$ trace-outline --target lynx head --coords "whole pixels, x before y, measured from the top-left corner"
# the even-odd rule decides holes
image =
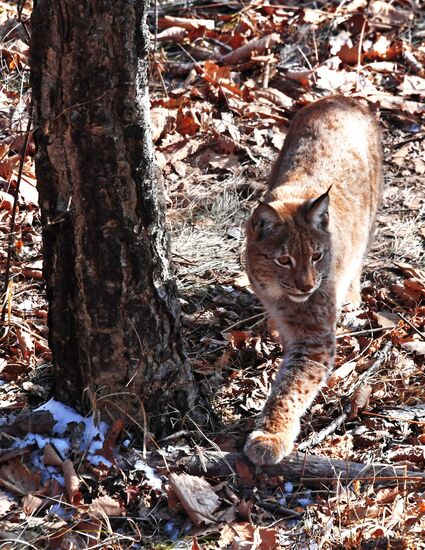
[[[305,200],[301,199],[277,200],[270,203],[260,203],[248,221],[247,226],[247,268],[250,279],[257,292],[270,301],[275,301],[285,295],[295,302],[305,302],[320,286],[324,278],[329,274],[331,237],[328,227],[329,216],[328,212],[329,202],[329,194],[327,192],[317,198]]]

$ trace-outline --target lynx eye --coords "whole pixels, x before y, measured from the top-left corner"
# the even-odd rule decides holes
[[[281,256],[279,257],[274,259],[274,262],[278,265],[282,267],[291,267],[293,263],[290,257],[288,256]]]
[[[313,262],[317,262],[321,260],[323,257],[324,253],[322,252],[315,252],[311,257]]]

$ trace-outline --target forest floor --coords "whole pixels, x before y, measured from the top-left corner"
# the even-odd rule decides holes
[[[335,92],[363,99],[376,109],[384,133],[385,187],[374,241],[363,272],[363,303],[360,310],[340,315],[337,356],[334,373],[304,418],[298,442],[308,454],[327,459],[331,473],[336,460],[406,467],[404,479],[314,479],[261,475],[243,461],[236,462],[236,476],[180,477],[150,470],[143,460],[142,439],[135,426],[96,426],[51,401],[47,407],[57,423],[53,426],[45,414],[29,415],[51,395],[51,355],[47,341],[47,307],[42,273],[41,232],[34,167],[34,147],[31,136],[26,144],[30,97],[28,55],[29,6],[18,14],[15,2],[0,2],[1,77],[0,106],[0,256],[3,296],[0,362],[0,548],[227,548],[238,549],[307,548],[425,548],[425,486],[414,474],[425,467],[425,246],[425,17],[414,0],[359,0],[333,2],[208,1],[186,7],[186,2],[160,3],[150,22],[156,48],[151,63],[152,127],[158,162],[163,171],[168,220],[176,269],[188,355],[201,392],[208,424],[199,427],[189,413],[168,442],[156,442],[171,454],[177,450],[202,456],[203,449],[226,452],[240,451],[260,411],[282,356],[281,348],[268,329],[266,315],[251,290],[244,269],[244,222],[264,191],[271,163],[279,151],[293,115],[303,106]],[[80,440],[65,441],[70,422],[83,427]],[[344,419],[319,443],[312,438],[345,414]],[[377,371],[370,371],[378,353],[385,348],[385,359]],[[21,156],[24,160],[19,190],[17,186]],[[19,205],[13,218],[15,196]]]

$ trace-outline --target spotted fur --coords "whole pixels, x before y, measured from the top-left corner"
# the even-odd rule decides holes
[[[252,286],[277,327],[284,351],[282,364],[255,430],[245,443],[245,454],[256,464],[274,464],[291,452],[300,429],[300,418],[313,401],[332,368],[335,354],[335,326],[338,309],[347,301],[357,305],[360,301],[360,277],[363,261],[371,238],[382,185],[382,169],[380,133],[375,117],[366,106],[353,99],[336,96],[318,101],[302,109],[295,117],[282,149],[272,170],[268,190],[262,203],[254,211],[247,223],[247,270]]]

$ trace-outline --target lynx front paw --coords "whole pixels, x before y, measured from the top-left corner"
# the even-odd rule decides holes
[[[247,456],[254,464],[261,465],[270,465],[279,463],[283,457],[290,454],[293,448],[294,444],[293,440],[288,435],[280,433],[275,434],[258,430],[251,433],[244,447],[244,451]]]

